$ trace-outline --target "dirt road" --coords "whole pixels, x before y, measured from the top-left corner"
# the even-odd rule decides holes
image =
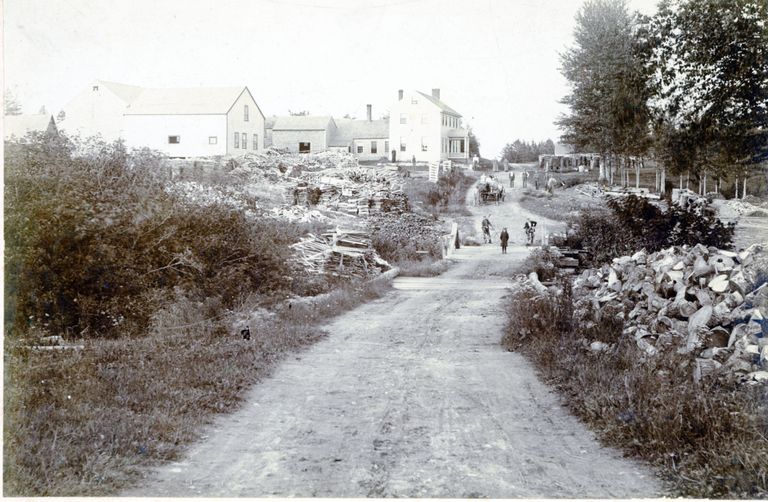
[[[523,214],[512,200],[502,204],[471,209],[478,215],[489,214],[497,232],[506,224],[514,240],[509,254],[502,255],[497,244],[460,250],[455,258],[458,263],[446,274],[432,279],[397,278],[394,291],[338,318],[327,327],[330,335],[310,349],[281,364],[272,377],[253,389],[243,410],[219,419],[180,462],[166,465],[126,496],[466,497],[647,497],[660,495],[660,484],[648,469],[598,445],[593,435],[559,405],[557,397],[535,377],[533,368],[519,355],[504,351],[499,344],[505,322],[503,306],[510,268],[527,254],[522,237]]]

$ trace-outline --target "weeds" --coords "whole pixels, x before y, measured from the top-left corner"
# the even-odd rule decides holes
[[[90,142],[76,145],[63,136],[6,144],[5,200],[6,244],[3,470],[5,496],[110,495],[135,480],[141,467],[173,459],[213,415],[237,408],[247,388],[268,374],[275,361],[323,336],[316,324],[381,293],[382,284],[352,285],[338,281],[311,280],[300,270],[288,267],[289,246],[308,228],[257,217],[246,217],[244,212],[215,201],[202,207],[166,190],[164,159],[149,151],[129,152],[119,143]],[[63,334],[68,341],[75,339],[85,348],[43,351],[31,349],[32,337]],[[306,309],[281,307],[288,296],[320,293]],[[251,340],[244,340],[238,332],[247,323],[251,329]]]
[[[745,387],[728,386],[715,382],[693,385],[691,374],[693,365],[690,357],[672,352],[662,353],[651,359],[645,359],[632,338],[622,335],[623,320],[609,311],[597,312],[582,325],[575,325],[570,289],[563,283],[563,293],[555,298],[540,296],[529,290],[521,290],[514,294],[508,307],[508,326],[502,344],[510,350],[517,350],[533,361],[543,377],[563,395],[571,410],[592,427],[606,443],[623,448],[629,454],[648,461],[658,468],[677,496],[696,497],[755,498],[768,496],[768,390],[765,386]],[[590,341],[602,341],[611,347],[606,351],[590,351]]]
[[[75,496],[113,494],[137,479],[142,467],[176,459],[186,444],[197,438],[201,426],[209,422],[212,415],[237,409],[248,387],[267,376],[276,362],[290,352],[306,347],[325,335],[317,323],[381,294],[387,286],[379,283],[343,288],[307,301],[294,301],[273,313],[258,309],[257,296],[240,302],[238,309],[215,318],[205,317],[218,310],[214,303],[198,302],[181,295],[153,316],[150,332],[145,336],[115,340],[97,339],[87,340],[81,351],[32,351],[20,343],[7,342],[5,356],[4,496]],[[251,329],[251,340],[243,340],[237,330],[247,323]]]

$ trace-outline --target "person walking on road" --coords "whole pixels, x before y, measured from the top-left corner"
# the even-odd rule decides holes
[[[499,236],[500,238],[501,246],[503,255],[507,253],[507,246],[509,239],[509,235],[505,226]]]
[[[492,243],[491,238],[490,229],[493,227],[488,218],[488,216],[485,216],[481,223],[483,233],[484,243]]]

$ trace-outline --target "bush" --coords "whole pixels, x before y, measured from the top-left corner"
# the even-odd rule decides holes
[[[21,335],[32,323],[59,335],[112,337],[143,330],[153,312],[163,305],[163,292],[181,285],[189,295],[201,298],[218,297],[226,309],[241,294],[254,291],[268,295],[284,292],[288,287],[286,263],[289,255],[288,244],[297,240],[302,229],[264,219],[249,220],[242,212],[217,203],[202,208],[166,191],[166,180],[155,168],[163,159],[128,153],[121,143],[103,144],[79,154],[73,144],[62,141],[57,143],[7,143],[5,199],[6,239],[6,323]]]
[[[697,497],[755,498],[768,496],[768,390],[765,386],[727,386],[714,380],[697,385],[692,384],[692,361],[690,356],[671,351],[658,353],[654,358],[644,358],[633,337],[623,335],[623,321],[617,312],[606,311],[587,313],[579,324],[572,310],[573,300],[568,282],[563,282],[561,294],[555,297],[543,296],[527,289],[513,293],[508,305],[508,324],[502,343],[507,349],[520,351],[533,362],[546,380],[557,388],[571,410],[594,429],[605,443],[623,448],[627,453],[651,462],[671,484],[674,496]],[[595,352],[588,349],[591,341],[600,341],[610,345],[608,350]]]
[[[569,223],[571,230],[563,245],[570,247],[589,250],[595,263],[602,263],[618,256],[631,254],[643,248],[652,253],[667,247],[674,246],[702,244],[727,249],[731,247],[735,227],[734,223],[724,224],[710,212],[673,205],[666,211],[644,198],[630,196],[622,199],[612,199],[607,203],[611,211],[593,210],[586,210]]]

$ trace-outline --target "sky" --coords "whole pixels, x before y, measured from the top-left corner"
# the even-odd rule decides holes
[[[248,86],[265,116],[306,110],[315,115],[365,117],[366,104],[372,104],[374,119],[386,113],[397,97],[397,89],[413,89],[428,93],[439,87],[444,102],[461,113],[478,138],[483,157],[497,157],[506,143],[516,140],[558,140],[560,133],[553,122],[567,109],[557,102],[568,93],[567,81],[559,74],[559,54],[571,46],[576,14],[583,2],[579,0],[15,0],[3,0],[4,87],[17,95],[25,113],[35,113],[43,106],[53,114],[96,79],[149,87]],[[652,15],[657,0],[627,0],[628,8]]]

